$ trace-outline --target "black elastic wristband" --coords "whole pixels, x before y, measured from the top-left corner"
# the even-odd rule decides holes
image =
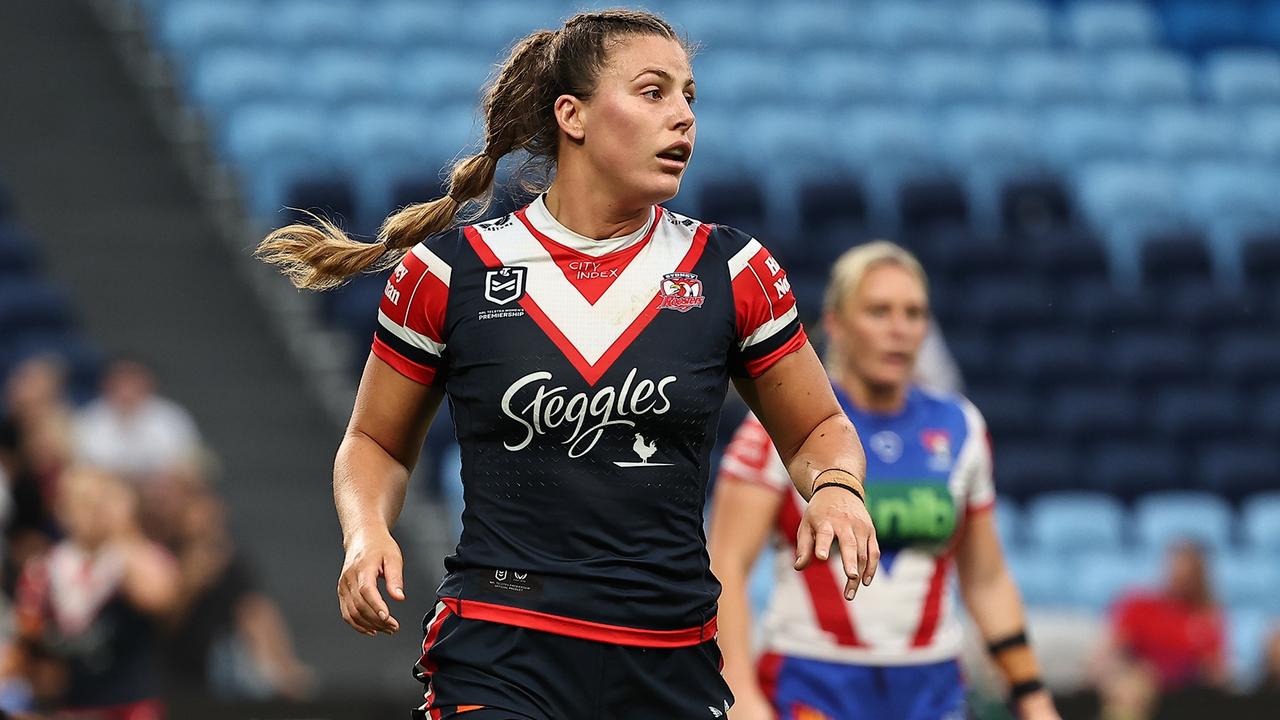
[[[1024,681],[1013,685],[1010,689],[1010,703],[1016,702],[1022,698],[1040,691],[1044,689],[1044,684],[1039,677]]]
[[[1002,639],[990,642],[987,647],[989,653],[994,657],[1008,650],[1028,645],[1028,640],[1025,630],[1021,630],[1016,633]]]
[[[861,501],[865,504],[865,500],[861,492],[856,488],[847,484],[836,482],[829,482],[818,485],[814,488],[810,496],[816,495],[817,491],[827,487],[840,487],[852,493]]]

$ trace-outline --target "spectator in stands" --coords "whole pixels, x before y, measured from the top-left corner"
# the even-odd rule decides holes
[[[154,377],[148,368],[136,360],[122,359],[111,364],[104,378],[101,397],[89,404],[78,416],[76,422],[76,452],[80,461],[138,479],[184,461],[198,452],[199,438],[195,423],[187,411],[171,401],[156,395]]]
[[[224,506],[194,465],[188,465],[153,486],[166,500],[155,508],[168,510],[169,526],[161,530],[173,543],[181,574],[180,603],[165,643],[165,664],[172,691],[187,697],[276,696],[298,700],[310,692],[311,672],[294,654],[284,618],[277,605],[260,589],[248,558],[234,544],[227,529]],[[243,665],[218,666],[229,658],[247,660]]]
[[[1160,589],[1135,591],[1121,598],[1112,609],[1111,634],[1092,667],[1103,706],[1103,717],[1108,720],[1141,720],[1152,717],[1160,693],[1198,686],[1225,687],[1229,680],[1225,636],[1225,618],[1211,591],[1205,565],[1206,557],[1202,548],[1191,541],[1180,541],[1169,548],[1164,586]]]
[[[135,489],[117,476],[96,469],[76,468],[67,472],[60,483],[58,517],[67,535],[47,555],[29,563],[19,584],[17,614],[20,634],[28,650],[33,688],[71,716],[98,720],[152,720],[162,717],[157,661],[160,621],[175,610],[179,575],[170,554],[144,536],[137,519],[137,502]]]
[[[25,426],[52,416],[63,422],[70,422],[71,410],[66,394],[66,369],[61,359],[52,355],[35,355],[21,362],[10,374],[5,386],[5,419],[19,426]]]

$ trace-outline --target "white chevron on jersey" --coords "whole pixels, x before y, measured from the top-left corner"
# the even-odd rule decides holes
[[[663,209],[657,207],[653,221],[658,224],[650,239],[595,304],[590,303],[566,277],[548,252],[521,222],[513,221],[498,229],[486,229],[483,225],[475,226],[481,241],[504,266],[527,267],[526,294],[542,311],[555,327],[590,365],[595,365],[645,311],[658,294],[663,276],[676,271],[692,247],[697,227],[662,221]],[[573,247],[579,243],[555,227],[534,227],[555,241]],[[529,220],[537,219],[535,213],[528,213]]]

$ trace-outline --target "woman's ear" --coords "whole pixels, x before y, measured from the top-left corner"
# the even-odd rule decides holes
[[[553,107],[557,122],[560,128],[568,137],[577,142],[581,142],[585,137],[584,116],[585,106],[579,98],[566,94],[558,97]]]

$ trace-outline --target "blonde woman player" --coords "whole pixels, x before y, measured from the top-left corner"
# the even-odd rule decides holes
[[[738,699],[732,720],[880,718],[898,720],[951,720],[967,717],[958,659],[962,635],[948,588],[954,564],[963,600],[1011,687],[1011,703],[1022,720],[1057,720],[1052,700],[1040,682],[1038,664],[1026,641],[1022,601],[1004,562],[991,510],[995,499],[987,431],[980,413],[964,398],[931,394],[912,383],[913,369],[930,324],[926,277],[916,258],[898,246],[880,240],[849,250],[835,265],[825,299],[824,324],[829,337],[828,367],[837,397],[866,444],[868,463],[867,502],[876,525],[882,553],[880,576],[852,604],[841,603],[839,557],[792,573],[802,498],[796,494],[771,439],[754,417],[747,417],[726,451],[715,491],[709,537],[713,568],[723,585],[719,625],[727,678]],[[759,553],[773,537],[777,582],[762,623],[763,651],[757,668],[752,659],[747,577]]]
[[[332,225],[284,227],[265,240],[260,251],[302,287],[327,288],[362,270],[394,266],[352,416],[335,464],[334,493],[347,551],[337,590],[344,620],[366,636],[400,629],[377,584],[381,577],[392,600],[404,601],[401,551],[391,534],[430,418],[447,396],[461,450],[465,505],[462,535],[426,621],[418,676],[427,686],[418,717],[476,720],[722,718],[732,704],[715,639],[718,584],[709,570],[702,514],[718,415],[731,380],[757,413],[788,461],[799,493],[808,500],[801,519],[803,556],[825,561],[834,541],[844,550],[846,580],[837,592],[849,599],[874,576],[878,553],[871,520],[861,498],[865,462],[860,443],[800,325],[785,273],[767,250],[743,232],[670,213],[659,205],[676,195],[695,145],[694,84],[687,48],[669,24],[649,12],[608,10],[576,14],[557,29],[537,31],[517,42],[483,98],[484,147],[454,167],[448,196],[403,209],[386,220],[376,243],[353,242]],[[544,193],[524,209],[489,222],[455,228],[459,205],[489,193],[499,158],[521,152],[552,172]]]

